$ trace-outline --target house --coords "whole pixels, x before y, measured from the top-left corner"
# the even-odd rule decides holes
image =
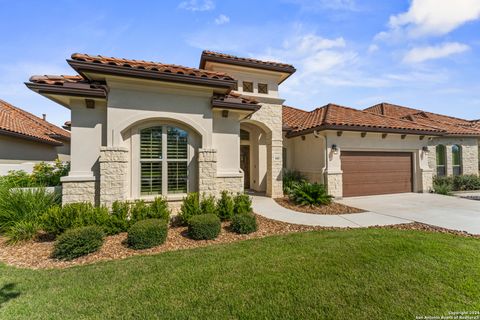
[[[11,170],[22,170],[31,172],[35,164],[44,161],[46,162],[53,161],[58,158],[64,161],[68,161],[70,152],[70,133],[46,121],[45,115],[43,119],[14,106],[0,99],[0,175],[6,174]]]
[[[32,76],[26,86],[71,110],[72,157],[70,175],[63,178],[63,203],[85,201],[109,205],[115,200],[148,199],[162,194],[170,201],[181,200],[188,191],[216,195],[222,190],[239,192],[249,188],[275,198],[282,195],[282,169],[298,169],[312,180],[325,183],[330,193],[336,197],[399,192],[426,192],[431,189],[434,170],[441,170],[434,157],[436,143],[445,146],[445,173],[478,173],[478,144],[479,130],[472,121],[453,122],[429,113],[419,114],[418,110],[401,111],[403,107],[384,104],[363,111],[331,104],[309,112],[286,106],[279,92],[279,86],[296,71],[292,65],[203,51],[198,69],[147,61],[74,54],[66,61],[78,74],[69,76]],[[452,146],[460,150],[453,153]]]

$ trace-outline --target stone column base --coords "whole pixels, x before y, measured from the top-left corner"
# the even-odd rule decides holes
[[[244,189],[244,178],[243,173],[239,173],[238,175],[218,176],[217,175],[216,182],[217,196],[224,190],[226,190],[233,193],[243,193]]]
[[[328,169],[325,173],[325,178],[327,189],[329,194],[336,198],[342,198],[343,196],[343,175],[342,171],[330,171],[329,173]]]
[[[96,181],[92,178],[88,180],[81,180],[75,179],[67,180],[71,177],[64,177],[67,178],[62,181],[62,204],[64,205],[69,203],[86,202],[96,205]]]
[[[128,163],[128,149],[120,147],[101,147],[100,152],[100,157],[99,161],[100,163],[100,204],[109,207],[113,204],[114,201],[121,200],[125,200],[128,187],[127,183]]]
[[[433,170],[429,169],[421,169],[421,174],[422,178],[421,185],[421,190],[417,190],[420,192],[426,193],[430,192],[433,188]]]
[[[217,160],[217,151],[214,149],[198,149],[198,167],[199,173],[198,178],[199,182],[198,189],[199,194],[204,194],[207,196],[216,196],[217,194],[216,182]]]

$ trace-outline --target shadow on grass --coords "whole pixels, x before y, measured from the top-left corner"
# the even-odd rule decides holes
[[[17,298],[20,294],[20,293],[16,288],[16,284],[14,283],[7,283],[0,287],[0,308],[7,302],[12,299]]]

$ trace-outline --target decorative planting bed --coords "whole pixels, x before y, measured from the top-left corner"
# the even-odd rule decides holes
[[[299,212],[306,213],[325,215],[332,215],[345,214],[358,213],[365,212],[365,210],[347,206],[339,203],[333,202],[327,205],[311,206],[301,206],[297,205],[291,201],[287,196],[283,198],[278,198],[274,199],[278,204],[288,209]]]

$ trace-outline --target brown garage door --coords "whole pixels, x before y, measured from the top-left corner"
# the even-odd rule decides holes
[[[341,153],[341,165],[343,173],[343,197],[354,196],[373,195],[408,192],[412,192],[412,154],[404,152],[352,152],[346,151]]]

